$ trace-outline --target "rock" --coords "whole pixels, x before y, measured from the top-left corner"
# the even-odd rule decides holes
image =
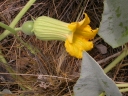
[[[102,44],[98,44],[97,46],[96,44],[96,48],[100,51],[101,54],[106,54],[107,52],[107,47]]]

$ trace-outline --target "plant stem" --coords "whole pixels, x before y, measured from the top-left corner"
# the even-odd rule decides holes
[[[12,22],[9,26],[12,28],[16,27],[15,26],[22,17],[27,11],[36,0],[29,0],[29,1],[25,6],[19,13]],[[4,38],[10,34],[10,31],[6,30],[0,35],[0,41],[4,39]]]
[[[123,88],[125,89],[120,89],[120,92],[128,92],[128,88]]]
[[[3,63],[7,63],[7,62],[3,56],[1,50],[0,51],[0,61]]]
[[[6,69],[9,73],[14,73],[15,72],[7,63],[7,62],[3,56],[1,50],[0,51],[0,60],[4,65]],[[8,30],[14,34],[16,33],[16,31],[10,27],[0,22],[0,25],[1,27],[6,29],[7,30]],[[12,74],[11,76],[15,79],[19,78],[17,79],[21,81],[23,82],[23,79],[19,76],[16,77],[16,76]],[[19,86],[24,90],[26,89],[20,84]]]
[[[105,92],[103,92],[98,96],[105,96]]]
[[[8,65],[6,60],[5,59],[2,55],[1,50],[0,51],[0,60],[4,65],[6,69],[9,73],[14,73],[14,70]],[[19,76],[16,77],[15,75],[11,74],[11,76],[15,79],[19,78],[18,79],[18,80],[23,81],[23,79]],[[20,84],[19,86],[24,90],[26,89]]]
[[[19,13],[15,18],[10,25],[10,27],[2,23],[0,23],[0,26],[6,29],[0,36],[0,42],[2,40],[12,32],[14,34],[16,34],[16,31],[13,29],[11,29],[15,27],[15,26],[22,17],[27,11],[36,0],[29,0],[29,1],[25,6]],[[6,60],[5,59],[2,55],[1,49],[0,51],[0,60],[6,67],[7,71],[11,73],[15,71],[8,65]],[[22,83],[23,79],[19,76],[17,76],[17,79],[16,76],[12,75],[13,78],[20,80]],[[22,84],[19,84],[20,88],[21,87],[24,91],[25,89]],[[29,89],[32,89],[28,86],[25,86]],[[21,38],[18,38],[17,34],[16,36],[19,40]]]
[[[13,33],[14,35],[15,33],[15,37],[25,46],[32,52],[30,53],[36,54],[35,50],[33,50],[33,48],[29,45],[26,43],[16,35],[16,31],[7,25],[1,22],[0,21],[0,26],[5,29]],[[20,30],[20,28],[18,28],[15,30]]]
[[[10,32],[12,32],[12,34],[16,34],[16,31],[7,25],[1,22],[0,21],[0,26],[5,29],[9,31]]]
[[[19,28],[15,28],[15,31],[21,31],[22,30],[20,26]]]
[[[114,67],[124,58],[128,55],[128,51],[127,48],[124,48],[123,52],[111,63],[104,69],[104,72],[107,73],[108,72]]]
[[[0,51],[0,60],[4,65],[9,73],[13,73],[14,72],[12,68],[11,67],[7,65],[7,62],[3,56],[1,50]],[[11,76],[14,78],[14,75]]]
[[[117,87],[128,87],[128,83],[124,83],[122,84],[116,84]]]

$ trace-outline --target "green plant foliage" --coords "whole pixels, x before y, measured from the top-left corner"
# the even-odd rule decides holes
[[[80,77],[74,87],[74,92],[75,96],[100,96],[98,95],[102,92],[105,92],[106,96],[122,96],[114,82],[107,76],[99,65],[99,64],[96,63],[96,62],[88,53],[84,52],[83,54],[83,58],[82,62],[81,71]]]
[[[128,42],[128,13],[127,9],[128,9],[127,3],[128,5],[128,0],[105,0],[104,3],[104,11],[102,15],[102,20],[100,26],[99,31],[98,35],[99,34],[101,38],[103,38],[105,42],[106,42],[111,46],[114,48],[118,47]]]

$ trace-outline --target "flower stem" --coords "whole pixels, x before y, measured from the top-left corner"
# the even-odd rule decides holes
[[[15,30],[7,25],[1,22],[0,21],[0,26],[5,29],[9,31],[14,34],[15,34],[15,37],[25,46],[32,52],[30,53],[36,54],[35,50],[33,50],[33,48],[26,43],[16,35],[16,30],[20,30],[20,28],[19,28]]]
[[[120,92],[128,92],[128,88],[122,88],[124,89],[120,89]]]
[[[9,26],[12,28],[16,27],[15,26],[22,17],[31,6],[36,0],[29,0],[29,1],[25,6],[19,13],[12,22]],[[4,39],[4,38],[10,34],[10,31],[6,30],[0,35],[0,41]],[[11,32],[12,32],[12,31],[11,30]]]
[[[117,87],[128,87],[128,83],[124,83],[122,84],[116,84]]]
[[[15,31],[21,31],[22,30],[21,27],[17,27],[19,28],[15,28]]]
[[[116,66],[120,61],[128,55],[128,49],[126,48],[124,48],[123,52],[111,63],[107,66],[104,70],[105,73],[109,72],[112,68]]]
[[[0,60],[4,65],[6,69],[9,73],[14,73],[15,72],[8,64],[6,60],[3,56],[1,50],[0,51]],[[13,33],[14,35],[16,32],[16,31],[10,27],[0,22],[0,26],[3,28],[4,28],[9,31]],[[23,80],[20,76],[10,75],[15,79],[17,79],[21,81],[22,83],[23,81]],[[24,90],[25,90],[25,86],[24,88],[20,83],[19,86]],[[27,85],[26,87],[28,88]]]
[[[16,31],[7,25],[1,22],[0,21],[0,26],[5,29],[9,31],[10,32],[12,32],[12,34],[16,34]],[[1,38],[0,37],[0,39],[1,39]]]

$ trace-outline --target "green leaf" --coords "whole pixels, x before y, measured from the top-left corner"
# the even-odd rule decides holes
[[[84,52],[83,54],[83,58],[82,62],[81,71],[80,77],[74,87],[74,92],[75,96],[100,96],[98,95],[102,92],[105,92],[106,96],[122,96],[114,82],[107,76],[99,65],[88,53]]]
[[[104,41],[114,48],[118,47],[128,42],[128,10],[127,10],[128,8],[127,3],[128,5],[128,0],[105,0],[104,3],[104,11],[102,15],[102,19],[99,30],[99,33],[98,33],[100,37],[104,39]]]

